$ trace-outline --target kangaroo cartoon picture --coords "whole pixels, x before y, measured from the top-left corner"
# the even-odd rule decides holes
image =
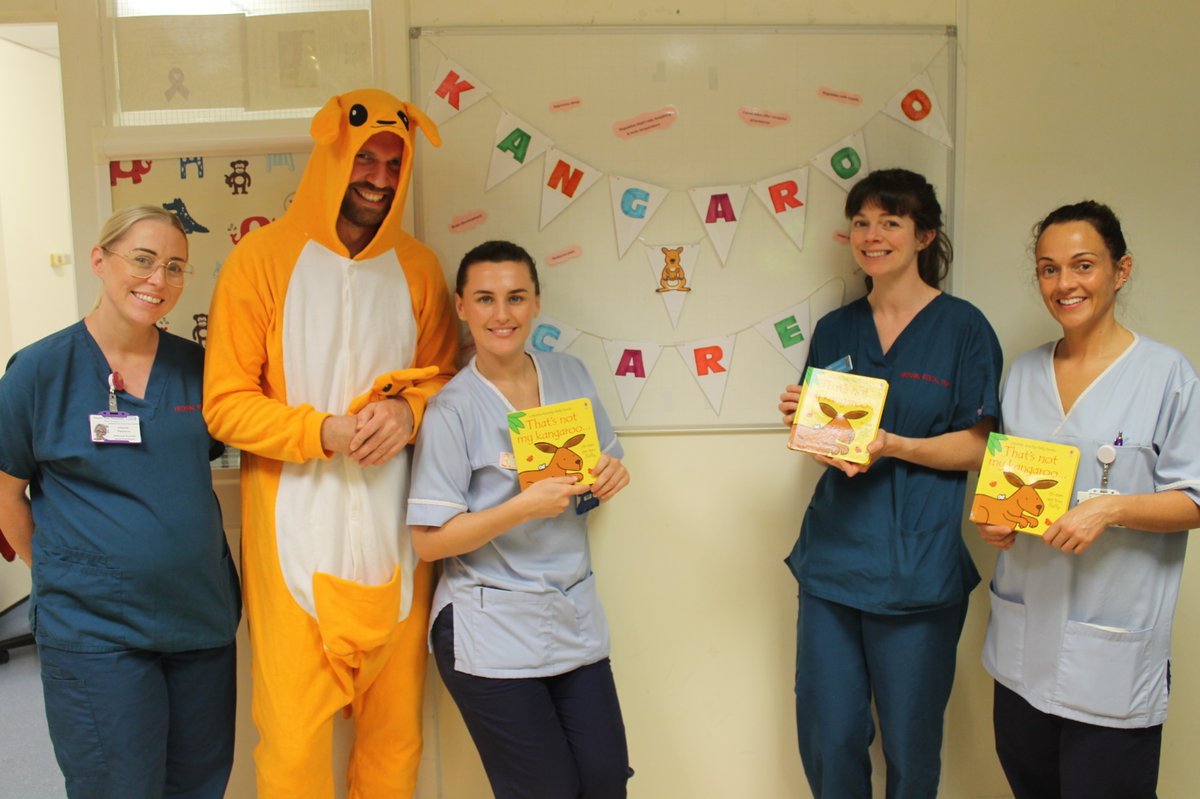
[[[977,523],[1006,526],[1015,529],[1035,528],[1039,526],[1041,514],[1045,508],[1045,502],[1038,492],[1056,486],[1059,481],[1050,479],[1042,479],[1026,484],[1020,476],[1013,472],[1005,470],[1002,475],[1017,490],[1010,495],[1001,494],[996,496],[978,493],[974,497],[970,518]]]
[[[844,455],[850,451],[850,443],[854,440],[856,433],[851,421],[856,421],[868,416],[869,411],[860,409],[840,412],[824,400],[819,400],[818,405],[820,409],[830,420],[806,440],[811,447],[825,450],[825,454],[834,455]]]
[[[680,259],[685,248],[681,246],[676,248],[661,247],[664,258],[664,265],[661,272],[660,286],[655,293],[661,293],[669,291],[691,292],[691,288],[687,287],[687,278]]]
[[[569,438],[560,446],[544,441],[535,442],[534,446],[538,450],[551,455],[550,461],[535,468],[518,472],[519,487],[524,490],[534,483],[547,478],[577,475],[582,479],[583,458],[571,448],[584,441],[586,434],[580,433]]]

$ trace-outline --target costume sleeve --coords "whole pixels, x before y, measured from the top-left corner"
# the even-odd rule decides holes
[[[1154,443],[1158,453],[1154,470],[1155,491],[1182,490],[1195,502],[1200,505],[1200,381],[1185,362],[1187,367],[1182,379],[1173,379],[1165,396],[1154,435]]]
[[[20,480],[32,481],[37,469],[33,438],[34,393],[32,384],[36,376],[35,359],[29,357],[21,358],[19,353],[10,359],[6,372],[0,379],[0,471]]]
[[[270,271],[275,268],[267,251],[261,239],[243,239],[222,268],[212,299],[205,361],[203,413],[212,435],[230,446],[269,458],[292,462],[330,458],[320,444],[320,425],[328,415],[306,404],[294,407],[266,393],[264,386],[268,361],[282,362],[282,352],[272,351],[273,332],[284,298],[271,288]]]
[[[416,443],[409,495],[407,517],[407,524],[440,527],[453,517],[469,510],[468,493],[472,476],[468,445],[464,426],[457,410],[435,402],[426,416],[424,428]]]
[[[999,390],[1003,353],[994,331],[981,312],[971,307],[971,317],[962,330],[964,337],[960,347],[955,379],[956,389],[955,406],[949,430],[956,431],[972,427],[985,417],[1000,418]]]
[[[418,338],[413,366],[437,365],[440,371],[430,378],[416,382],[412,388],[405,389],[402,393],[411,406],[414,420],[414,433],[419,430],[428,400],[441,389],[455,373],[455,363],[458,352],[457,322],[445,281],[436,257],[431,250],[413,239],[398,253],[408,281]]]

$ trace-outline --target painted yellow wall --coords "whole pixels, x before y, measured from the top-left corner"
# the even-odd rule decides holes
[[[1200,117],[1193,101],[1200,54],[1189,39],[1200,23],[1195,4],[1151,0],[1140,4],[1069,0],[944,0],[827,2],[584,0],[494,4],[412,0],[379,5],[385,86],[401,91],[407,84],[407,26],[542,24],[958,24],[965,68],[965,146],[960,152],[957,290],[991,318],[1010,358],[1055,333],[1029,281],[1028,230],[1036,218],[1057,204],[1088,195],[1111,202],[1123,216],[1138,268],[1122,312],[1131,326],[1178,346],[1200,363],[1200,344],[1190,310],[1196,282],[1189,256],[1200,244],[1200,227],[1192,218],[1200,161],[1188,154]],[[625,444],[634,484],[593,522],[595,561],[615,640],[613,658],[636,770],[630,793],[635,799],[752,797],[758,799],[809,796],[795,750],[791,688],[796,586],[783,565],[816,477],[814,466],[787,453],[770,434],[753,434],[627,437]],[[987,604],[977,593],[959,652],[959,675],[948,713],[942,796],[951,799],[1010,796],[991,749],[990,682],[978,664]],[[1194,563],[1187,568],[1177,624],[1175,681],[1159,791],[1163,799],[1190,799],[1200,788],[1189,759],[1200,743],[1200,644],[1189,632],[1200,620],[1200,576]],[[477,799],[489,795],[472,747],[446,694],[438,687],[430,706],[428,769],[422,774],[421,799]],[[239,763],[229,797],[251,797],[250,734],[240,738]],[[71,11],[63,35],[87,46],[87,12]],[[986,577],[995,559],[968,528],[967,541]],[[67,84],[68,108],[92,102]],[[86,125],[71,152],[87,161]],[[86,229],[76,206],[76,239],[93,235],[94,224]],[[88,191],[94,177],[72,173],[73,186]]]

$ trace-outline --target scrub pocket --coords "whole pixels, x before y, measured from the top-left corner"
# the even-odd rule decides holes
[[[598,596],[594,573],[589,573],[584,579],[567,589],[566,594],[569,604],[560,608],[559,613],[569,614],[554,626],[557,631],[570,633],[569,637],[562,641],[562,649],[576,657],[581,645],[591,651],[586,658],[590,661],[608,654],[610,647],[609,631],[606,618]]]
[[[1113,630],[1069,620],[1064,630],[1063,645],[1057,672],[1054,701],[1062,706],[1092,714],[1117,719],[1124,719],[1147,715],[1153,669],[1149,668],[1149,651],[1153,628],[1134,631]]]
[[[88,778],[104,776],[108,768],[88,687],[85,680],[72,678],[47,661],[51,656],[40,646],[45,706],[49,732],[57,760],[64,775],[69,778]]]
[[[99,640],[125,644],[129,625],[124,598],[123,570],[109,566],[104,556],[72,550],[43,547],[35,558],[33,572],[36,602],[34,625],[39,642],[51,646],[69,646],[81,640]]]
[[[454,603],[454,648],[458,670],[481,676],[505,676],[505,672],[534,668],[546,662],[554,635],[555,593],[530,593],[479,586],[471,590],[468,601]]]
[[[1010,685],[1019,685],[1023,683],[1022,677],[1025,634],[1026,608],[1024,604],[1007,600],[996,594],[989,584],[990,607],[991,611],[983,652],[983,662],[995,678]]]

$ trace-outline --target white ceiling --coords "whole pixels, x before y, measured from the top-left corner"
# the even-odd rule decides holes
[[[0,39],[4,39],[21,46],[41,52],[57,59],[60,58],[57,25],[52,23],[45,24],[10,24],[0,25]]]

